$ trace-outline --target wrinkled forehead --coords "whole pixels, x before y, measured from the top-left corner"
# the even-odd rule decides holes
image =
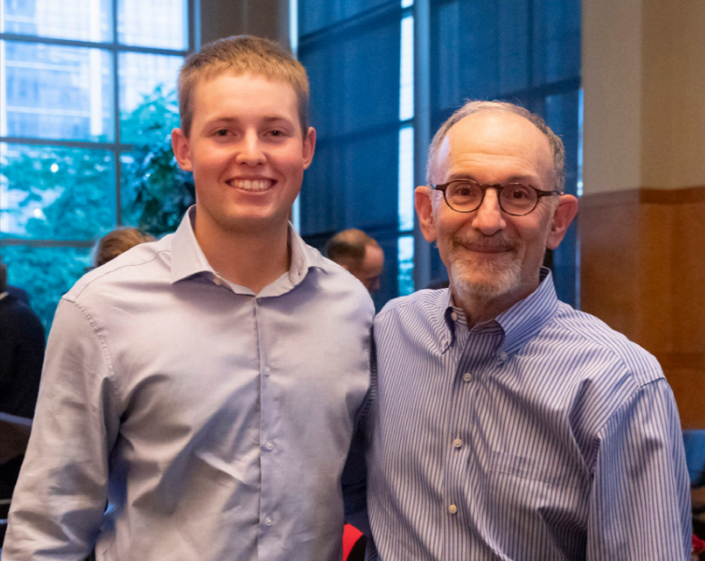
[[[536,177],[544,188],[551,189],[555,182],[555,172],[550,144],[547,137],[532,123],[523,117],[514,113],[497,111],[482,111],[463,118],[451,127],[439,149],[436,162],[437,182],[446,181],[449,175],[477,171],[490,176],[495,168],[498,175],[497,182],[503,182],[501,174],[532,177]]]

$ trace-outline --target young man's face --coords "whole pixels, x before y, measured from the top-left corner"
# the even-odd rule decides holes
[[[195,87],[193,97],[193,121],[188,139],[178,128],[172,134],[172,145],[180,166],[194,174],[197,201],[196,234],[219,235],[233,233],[251,235],[286,227],[290,209],[300,189],[304,171],[311,163],[315,146],[315,131],[310,127],[304,136],[299,120],[297,97],[292,85],[249,74],[235,76],[225,74],[210,80],[200,80]]]

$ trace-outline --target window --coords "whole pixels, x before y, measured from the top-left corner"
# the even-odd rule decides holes
[[[298,0],[299,57],[311,77],[312,123],[319,131],[319,145],[301,195],[300,221],[302,234],[312,244],[321,247],[329,236],[343,228],[358,227],[377,237],[385,250],[386,262],[382,289],[377,298],[378,306],[391,297],[407,293],[447,275],[436,250],[426,248],[415,257],[413,187],[424,182],[423,163],[432,136],[444,120],[467,99],[500,99],[515,102],[543,116],[566,145],[566,192],[577,194],[579,185],[580,122],[581,0]],[[549,256],[560,299],[577,305],[577,236],[573,225],[560,248]],[[414,106],[414,99],[421,105],[421,115]]]
[[[299,30],[298,55],[308,72],[311,84],[311,121],[318,133],[316,156],[306,174],[300,200],[300,227],[303,238],[320,249],[332,235],[345,228],[358,227],[378,240],[385,253],[385,267],[381,288],[374,296],[378,306],[395,296],[412,290],[413,240],[413,148],[413,7],[408,0],[299,0]]]
[[[194,6],[187,0],[0,0],[0,248],[11,282],[28,290],[32,306],[48,328],[60,296],[67,291],[90,264],[90,250],[96,239],[118,226],[136,225],[141,212],[135,203],[134,176],[146,145],[166,142],[165,132],[178,124],[175,90],[176,75],[186,53],[194,48],[189,15]]]

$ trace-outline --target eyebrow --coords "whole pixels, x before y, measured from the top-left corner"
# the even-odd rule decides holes
[[[238,123],[243,120],[238,117],[216,117],[208,121],[210,123]],[[289,118],[282,116],[266,116],[261,119],[267,123],[278,122],[293,123]]]
[[[497,184],[502,185],[506,185],[514,183],[522,183],[532,185],[537,182],[537,178],[529,175],[522,175],[520,174],[511,176],[506,180]],[[456,174],[452,175],[448,178],[447,182],[462,180],[469,180],[482,185],[496,185],[496,183],[489,184],[480,182],[470,174],[464,173],[466,174]]]

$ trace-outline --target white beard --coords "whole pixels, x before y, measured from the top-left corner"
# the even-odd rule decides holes
[[[516,254],[512,254],[511,261],[507,260],[501,264],[484,263],[480,264],[467,261],[455,256],[451,257],[449,270],[450,284],[453,290],[461,300],[480,298],[484,300],[491,300],[516,290],[522,284],[521,273],[521,263]],[[482,278],[476,278],[473,269],[479,266],[485,268],[485,273]]]
[[[516,290],[522,285],[522,262],[516,244],[503,235],[479,240],[476,236],[471,239],[456,237],[451,243],[449,254],[449,272],[450,284],[454,293],[462,300],[480,298],[484,300],[491,300]],[[462,249],[463,244],[477,244],[501,248],[509,248],[510,252],[498,254],[494,258],[489,255],[485,259],[479,254],[475,260]]]

